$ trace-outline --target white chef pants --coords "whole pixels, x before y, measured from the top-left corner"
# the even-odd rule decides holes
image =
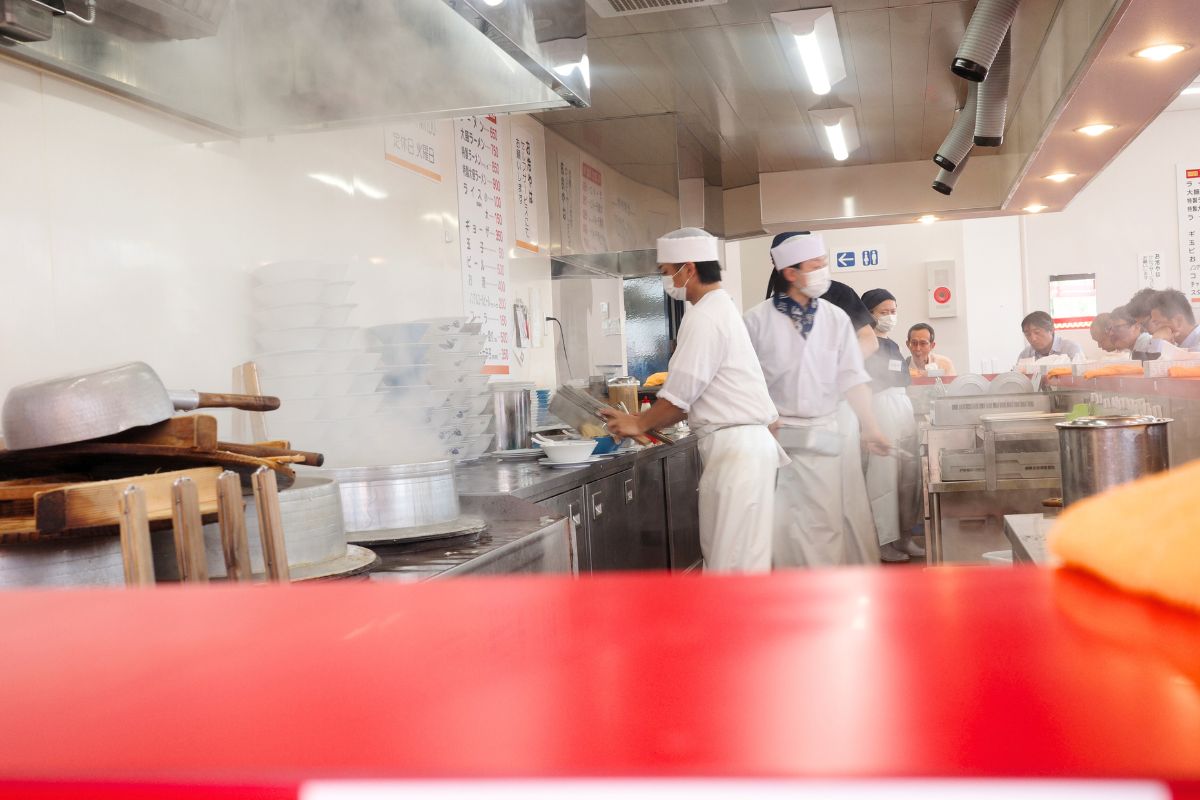
[[[706,571],[723,572],[767,572],[771,569],[776,476],[783,452],[767,427],[762,425],[747,425],[721,429],[701,437],[698,448],[702,461],[702,473],[699,484],[699,516],[700,542]]]
[[[810,450],[790,447],[786,430],[781,432],[784,448],[792,463],[780,468],[776,500],[773,563],[777,568],[838,566],[847,563],[846,526],[843,513],[842,455],[821,455]],[[788,423],[790,427],[805,428],[837,434],[840,428],[835,414],[803,425],[794,420]]]
[[[897,452],[887,456],[870,455],[868,461],[866,483],[879,544],[884,545],[899,540],[902,534],[912,529],[920,515],[920,483],[916,459]],[[903,387],[895,387],[873,395],[873,409],[878,424],[882,431],[897,448],[915,454],[917,447],[917,428],[910,399]]]
[[[880,561],[879,545],[864,474],[859,421],[849,403],[843,400],[838,406],[838,422],[843,438],[841,463],[842,481],[842,505],[846,535],[846,565],[878,565]]]

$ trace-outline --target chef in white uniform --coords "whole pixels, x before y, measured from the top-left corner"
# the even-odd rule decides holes
[[[828,287],[829,277],[824,241],[819,234],[803,234],[789,238],[771,250],[784,290],[746,312],[745,322],[780,417],[776,433],[792,462],[780,471],[776,495],[775,567],[830,566],[848,564],[854,545],[843,511],[844,477],[842,466],[843,435],[837,415],[839,401],[844,395],[861,422],[862,440],[872,453],[890,453],[890,444],[877,426],[871,407],[870,377],[865,370],[860,346],[848,316],[833,304],[819,299]]]
[[[771,569],[776,474],[786,457],[768,428],[778,417],[753,347],[734,301],[722,287],[717,238],[698,228],[683,228],[657,240],[657,258],[665,289],[671,297],[690,303],[679,329],[666,380],[652,408],[638,415],[606,411],[610,431],[616,436],[636,436],[686,419],[697,436],[703,469],[699,485],[700,536],[706,571],[765,572]]]

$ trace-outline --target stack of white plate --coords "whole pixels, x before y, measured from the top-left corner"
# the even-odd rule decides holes
[[[301,448],[333,454],[360,436],[367,423],[378,411],[382,400],[377,390],[383,378],[380,355],[366,350],[359,329],[349,324],[355,305],[346,302],[354,283],[347,279],[348,265],[316,262],[281,262],[265,265],[254,272],[252,293],[257,365],[261,392],[281,398],[281,408],[267,416],[269,436],[289,440]]]
[[[459,462],[477,459],[489,448],[495,435],[488,432],[491,421],[491,397],[487,390],[489,376],[483,373],[485,336],[480,333],[480,323],[469,323],[465,318],[434,318],[367,328],[368,349],[381,355],[384,373],[382,389],[383,412],[391,417],[391,429],[413,442],[434,439],[442,454]]]

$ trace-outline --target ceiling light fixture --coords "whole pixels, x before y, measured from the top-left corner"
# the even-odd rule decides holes
[[[1047,209],[1047,206],[1040,204],[1032,204],[1022,209],[1025,211],[1032,214],[1036,214],[1041,212]]]
[[[1173,56],[1188,49],[1188,45],[1173,43],[1156,45],[1144,48],[1133,53],[1137,57],[1158,62],[1164,61]]]
[[[1200,95],[1200,84],[1194,84],[1187,87],[1180,94],[1186,96],[1196,95]]]
[[[834,109],[816,109],[809,112],[818,126],[823,131],[829,151],[837,161],[846,161],[850,154],[859,147],[860,141],[853,108],[836,108]]]
[[[1076,129],[1076,132],[1083,134],[1090,137],[1097,137],[1114,129],[1116,125],[1105,123],[1094,123]]]
[[[940,220],[940,217],[932,214],[925,214],[915,220],[922,224],[931,224]]]
[[[1044,176],[1045,179],[1058,183],[1063,183],[1077,176],[1075,173],[1065,172],[1057,172]]]
[[[777,13],[770,15],[781,39],[786,56],[795,71],[804,74],[813,92],[818,95],[829,94],[833,86],[846,77],[846,71],[834,13],[831,7]]]

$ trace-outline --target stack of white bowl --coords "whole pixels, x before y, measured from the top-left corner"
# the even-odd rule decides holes
[[[346,278],[348,265],[311,262],[279,262],[256,269],[252,291],[257,366],[262,392],[280,397],[281,407],[267,416],[269,436],[289,440],[298,447],[334,455],[362,436],[372,417],[379,411],[382,399],[377,390],[383,378],[379,354],[366,351],[359,328],[347,324],[355,305],[345,302],[354,283]]]
[[[392,429],[412,443],[435,441],[441,455],[462,462],[478,459],[487,451],[495,435],[488,432],[491,421],[491,395],[487,388],[489,376],[483,372],[485,338],[478,323],[470,323],[464,318],[436,318],[367,328],[368,348],[382,356],[385,373],[383,382],[384,410],[392,415]]]

